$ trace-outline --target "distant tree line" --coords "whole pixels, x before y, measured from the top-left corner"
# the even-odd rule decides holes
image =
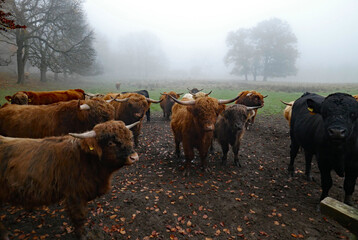
[[[245,80],[248,80],[248,75],[252,75],[255,82],[258,76],[263,76],[263,81],[266,81],[270,77],[285,77],[291,75],[295,75],[297,71],[295,64],[298,56],[297,45],[297,38],[292,32],[288,23],[276,18],[275,18],[258,23],[255,27],[249,29],[245,28],[241,28],[236,31],[230,32],[227,37],[227,45],[229,48],[224,60],[227,66],[232,66],[231,74],[241,76],[245,76]]]
[[[18,78],[17,83],[24,83],[24,78],[25,66],[28,60],[31,65],[39,68],[41,75],[41,81],[47,81],[46,74],[49,70],[55,73],[73,74],[74,73],[85,75],[93,74],[99,70],[94,67],[94,63],[96,54],[92,44],[94,38],[93,33],[87,25],[82,8],[82,1],[64,0],[9,0],[5,2],[2,1],[4,9],[9,12],[14,20],[20,25],[26,26],[26,28],[19,28],[9,31],[0,31],[0,42],[15,46]]]

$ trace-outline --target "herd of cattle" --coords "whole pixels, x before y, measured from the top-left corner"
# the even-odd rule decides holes
[[[78,238],[85,239],[84,225],[87,214],[87,202],[107,192],[110,187],[112,174],[124,165],[130,165],[139,159],[133,145],[137,146],[144,116],[150,121],[150,103],[160,103],[165,119],[171,118],[170,125],[174,136],[176,156],[180,158],[180,146],[182,142],[185,158],[185,174],[189,173],[190,165],[194,157],[194,149],[198,150],[203,170],[208,171],[207,155],[214,139],[221,145],[223,154],[221,162],[225,166],[230,144],[234,155],[234,163],[239,167],[238,151],[245,131],[254,121],[258,109],[264,106],[264,96],[255,91],[243,91],[234,98],[225,100],[216,99],[194,87],[180,99],[183,94],[172,91],[162,93],[159,100],[151,99],[147,91],[112,93],[104,95],[86,93],[80,89],[72,89],[64,91],[39,92],[23,91],[5,97],[9,102],[0,107],[0,186],[0,203],[8,203],[28,208],[55,203],[64,200]],[[300,147],[304,150],[306,162],[306,174],[309,180],[312,157],[316,156],[321,176],[322,195],[321,200],[327,196],[332,185],[331,170],[335,170],[339,176],[344,176],[345,203],[352,205],[352,198],[358,171],[358,102],[351,95],[340,93],[332,94],[326,97],[311,93],[305,93],[296,101],[288,103],[284,114],[290,125],[291,147],[288,171],[292,175],[294,171],[294,161]],[[8,239],[8,232],[0,221],[0,240]],[[235,102],[230,108],[224,104]]]

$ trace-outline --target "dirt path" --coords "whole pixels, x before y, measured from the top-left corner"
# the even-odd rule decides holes
[[[111,192],[89,204],[90,211],[87,226],[90,239],[255,239],[335,239],[346,238],[350,235],[345,229],[315,210],[320,196],[319,173],[315,162],[312,168],[315,181],[307,182],[304,176],[304,161],[301,153],[296,161],[296,175],[293,179],[288,179],[287,168],[289,153],[289,128],[284,118],[280,116],[258,116],[254,125],[246,132],[239,155],[242,168],[233,166],[233,156],[230,151],[227,166],[220,166],[221,150],[215,143],[215,151],[209,157],[209,165],[212,170],[211,174],[200,171],[198,160],[194,161],[193,168],[189,177],[184,177],[178,167],[181,163],[174,156],[174,143],[169,123],[161,117],[161,113],[152,113],[152,121],[144,124],[140,145],[137,150],[140,155],[140,161],[134,166],[123,168],[116,173],[112,181],[113,188]],[[62,205],[29,212],[8,206],[0,211],[0,218],[14,235],[13,239],[74,239],[71,224]],[[329,196],[342,200],[342,180],[333,174],[334,184]],[[353,195],[357,205],[357,192]]]

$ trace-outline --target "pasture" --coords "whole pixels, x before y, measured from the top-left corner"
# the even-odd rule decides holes
[[[296,160],[294,178],[288,178],[287,166],[289,161],[289,126],[281,114],[284,107],[280,100],[289,101],[294,100],[307,91],[315,92],[324,95],[339,91],[358,94],[358,84],[315,84],[212,81],[172,81],[162,82],[150,81],[139,83],[127,80],[122,82],[120,91],[147,89],[151,98],[158,100],[161,92],[173,90],[179,93],[187,92],[187,88],[204,88],[205,93],[212,90],[211,97],[222,98],[232,98],[243,90],[256,90],[268,96],[265,100],[265,106],[261,109],[254,125],[245,133],[239,153],[241,169],[233,165],[233,153],[229,151],[227,166],[220,166],[221,150],[218,144],[214,144],[215,150],[207,156],[211,173],[202,172],[199,167],[199,158],[195,157],[190,175],[184,177],[181,170],[182,159],[176,159],[174,152],[174,142],[169,122],[163,119],[159,104],[152,104],[152,122],[144,122],[138,148],[139,162],[133,166],[121,168],[113,177],[111,192],[90,202],[86,228],[89,232],[88,239],[311,239],[348,239],[351,234],[337,223],[315,210],[320,196],[320,177],[315,159],[312,168],[313,182],[307,182],[304,173],[304,160],[301,152]],[[0,211],[0,219],[13,234],[12,239],[75,239],[72,226],[64,210],[64,205],[60,204],[31,211],[6,205]],[[50,82],[45,84],[32,80],[22,85],[16,85],[13,76],[4,76],[0,82],[0,104],[5,103],[5,96],[21,90],[47,90],[79,88],[92,93],[116,92],[115,81],[100,83],[93,79],[61,83]],[[332,173],[334,182],[329,196],[343,201],[342,179]],[[353,196],[354,204],[358,204],[357,190]]]

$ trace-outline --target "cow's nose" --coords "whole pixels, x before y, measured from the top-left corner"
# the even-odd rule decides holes
[[[214,129],[214,125],[213,124],[209,124],[207,125],[206,125],[204,129],[206,130],[204,131],[213,131]]]
[[[137,153],[136,152],[127,157],[125,164],[126,165],[130,165],[134,163],[139,160],[139,157]]]
[[[333,138],[337,139],[341,139],[346,137],[347,130],[343,128],[338,128],[334,127],[336,128],[329,128],[328,131],[330,137]]]

